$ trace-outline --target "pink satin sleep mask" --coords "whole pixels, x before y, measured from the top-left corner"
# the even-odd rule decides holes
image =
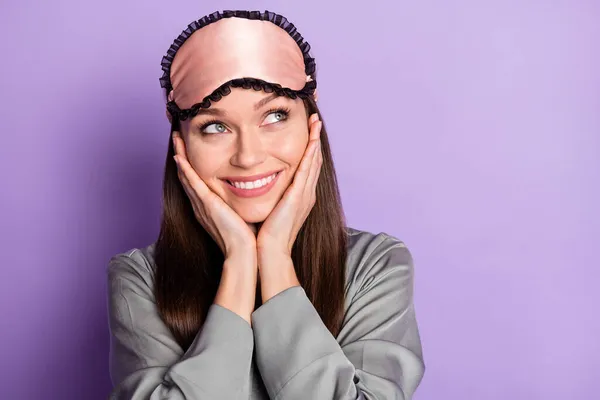
[[[212,104],[231,92],[232,86],[275,93],[292,98],[305,98],[312,96],[316,100],[316,82],[312,77],[316,68],[315,61],[309,54],[310,46],[297,31],[294,25],[284,17],[269,11],[243,11],[238,10],[212,13],[190,24],[173,43],[161,62],[163,75],[160,79],[161,87],[167,91],[167,109],[173,118],[184,120],[197,114],[199,108],[208,108]]]

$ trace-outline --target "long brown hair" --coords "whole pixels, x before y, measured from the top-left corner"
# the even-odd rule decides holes
[[[163,206],[160,232],[155,247],[155,279],[154,292],[159,313],[184,351],[189,347],[201,326],[218,290],[224,257],[218,246],[197,220],[187,196],[178,178],[176,166],[173,159],[174,151],[170,137],[163,182]],[[298,234],[292,250],[292,259],[298,279],[324,323],[334,336],[338,335],[344,314],[345,269],[347,254],[347,240],[344,216],[333,162],[324,122],[321,132],[321,146],[323,154],[323,163],[316,190],[316,203]],[[308,115],[317,112],[323,122],[322,117],[315,102],[311,98],[303,100]],[[180,129],[180,122],[174,117],[170,132]],[[256,293],[256,307],[260,306],[260,293]]]

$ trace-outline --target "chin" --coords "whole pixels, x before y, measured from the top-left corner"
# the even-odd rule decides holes
[[[233,207],[234,211],[247,223],[260,223],[265,221],[270,213],[274,207]]]

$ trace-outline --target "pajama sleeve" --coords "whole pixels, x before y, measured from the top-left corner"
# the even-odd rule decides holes
[[[350,277],[351,285],[357,289],[350,290],[343,325],[337,339],[327,329],[301,286],[286,289],[270,299],[253,313],[252,318],[257,364],[271,400],[351,400],[410,400],[423,376],[425,368],[413,303],[413,262],[409,252],[402,242],[384,233],[374,236],[378,244],[367,254],[352,261],[358,263],[355,276]]]
[[[114,388],[109,398],[113,400],[220,399],[247,399],[249,394],[249,378],[253,349],[253,334],[249,323],[233,312],[217,304],[211,304],[206,320],[188,350],[184,352],[158,314],[152,290],[152,278],[145,259],[137,249],[129,253],[116,256],[110,260],[108,270],[108,307],[110,334],[110,373]]]

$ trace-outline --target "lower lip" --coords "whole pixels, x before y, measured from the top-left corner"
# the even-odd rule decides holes
[[[226,181],[225,184],[234,194],[240,197],[246,197],[244,198],[255,197],[260,196],[266,194],[274,185],[280,175],[279,171],[273,180],[265,185],[261,187],[252,189],[243,189],[233,186]]]

